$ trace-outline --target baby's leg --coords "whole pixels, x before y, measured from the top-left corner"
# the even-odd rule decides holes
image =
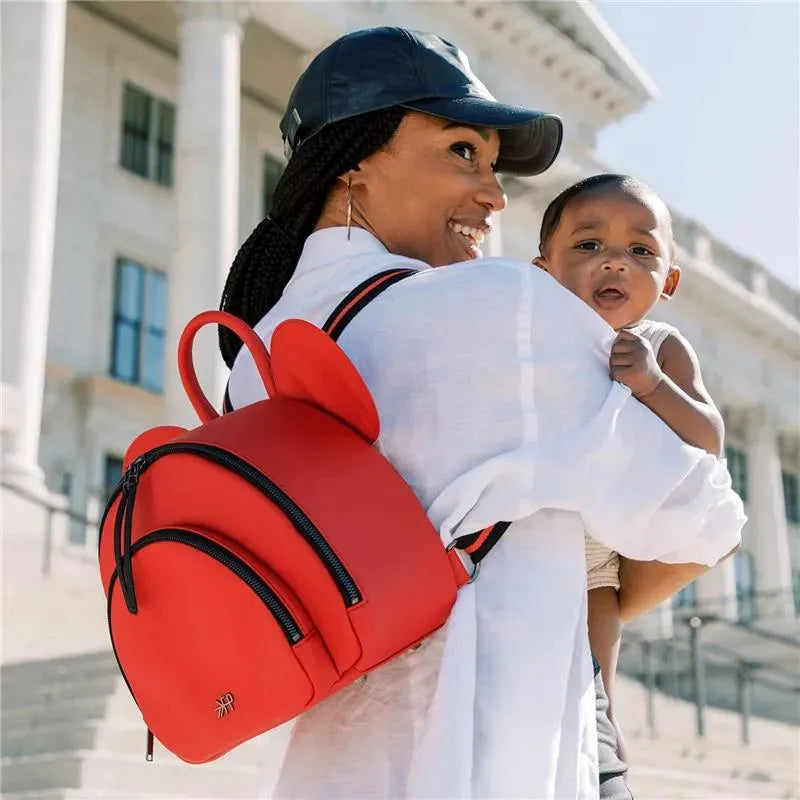
[[[602,679],[608,699],[608,716],[617,731],[618,749],[621,758],[626,757],[623,736],[614,716],[614,688],[621,638],[621,623],[617,590],[612,587],[600,587],[588,591],[588,631],[591,650],[600,668]]]
[[[588,631],[591,650],[600,667],[604,685],[608,696],[610,709],[613,717],[614,685],[621,638],[621,625],[617,590],[612,587],[601,587],[588,591]]]

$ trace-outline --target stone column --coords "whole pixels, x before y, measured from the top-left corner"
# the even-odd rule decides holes
[[[12,390],[2,392],[7,396],[15,394],[17,415],[8,450],[2,455],[2,479],[34,490],[43,489],[43,472],[38,463],[46,361],[57,200],[66,23],[66,0],[52,0],[48,2],[2,3],[2,200],[3,216],[2,235],[3,285],[11,293],[4,299],[3,345],[4,366],[3,382]]]
[[[758,407],[750,410],[747,421],[749,513],[750,517],[743,546],[753,554],[755,566],[755,586],[757,593],[757,613],[759,617],[788,617],[794,615],[791,564],[778,445],[777,432],[773,421],[765,409]]]
[[[180,77],[177,111],[175,191],[176,212],[175,245],[170,277],[166,383],[165,387],[167,419],[171,424],[194,424],[196,418],[190,409],[174,365],[174,356],[180,335],[187,322],[199,312],[218,307],[226,275],[238,247],[238,206],[240,115],[240,70],[242,27],[245,17],[242,6],[233,2],[181,2],[174,5],[179,17]],[[195,363],[199,379],[213,405],[220,406],[227,374],[216,345],[216,330],[211,329],[197,338]]]

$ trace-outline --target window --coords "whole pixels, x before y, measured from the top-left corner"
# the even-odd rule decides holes
[[[173,182],[173,160],[175,109],[172,104],[157,99],[146,92],[130,84],[125,84],[123,98],[123,117],[120,162],[121,167],[166,186],[171,186]]]
[[[782,476],[784,500],[786,517],[787,521],[796,525],[800,525],[800,500],[799,487],[800,479],[796,473],[783,471]]]
[[[285,168],[284,162],[268,153],[264,155],[263,166],[263,198],[264,216],[268,215],[272,208],[275,189],[282,175]]]
[[[140,385],[154,392],[162,392],[163,382],[167,303],[167,287],[166,278],[162,273],[147,269],[131,260],[120,258],[117,263],[111,370],[112,376],[126,382]]]
[[[692,582],[686,586],[674,595],[673,600],[673,608],[685,608],[694,609],[697,604],[697,590],[696,583]]]
[[[796,614],[800,615],[800,571],[793,571],[792,576],[792,580],[794,600],[795,610]]]
[[[77,518],[70,516],[68,519],[68,525],[67,538],[69,544],[78,545],[84,545],[86,538],[86,532],[84,524]],[[68,499],[67,508],[72,511],[73,474],[66,472],[61,475],[59,492]]]
[[[103,492],[102,499],[103,503],[107,503],[110,498],[122,475],[123,459],[116,456],[106,454],[104,463],[103,484]]]
[[[738,615],[739,622],[751,622],[756,616],[755,599],[755,572],[753,555],[746,551],[741,550],[734,555],[734,561]]]
[[[793,570],[792,573],[792,589],[794,593],[794,614],[800,614],[800,572]]]
[[[744,451],[733,446],[726,445],[725,450],[725,454],[727,461],[727,466],[731,476],[733,489],[739,494],[743,502],[748,502],[748,472],[747,455]]]

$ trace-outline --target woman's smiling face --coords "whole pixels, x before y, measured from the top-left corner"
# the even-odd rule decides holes
[[[471,128],[417,112],[408,112],[387,146],[361,162],[358,169],[342,176],[342,183],[352,180],[353,223],[369,230],[393,253],[421,260],[436,267],[481,257],[480,243],[489,231],[491,214],[506,207],[506,198],[493,170],[501,147],[497,130]]]

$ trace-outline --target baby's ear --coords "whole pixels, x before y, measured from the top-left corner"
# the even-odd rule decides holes
[[[661,295],[661,298],[667,300],[671,299],[674,295],[679,285],[681,274],[681,270],[676,264],[670,267]]]
[[[537,266],[545,271],[549,271],[548,270],[546,259],[542,256],[537,256],[533,258],[531,263],[536,266]]]

